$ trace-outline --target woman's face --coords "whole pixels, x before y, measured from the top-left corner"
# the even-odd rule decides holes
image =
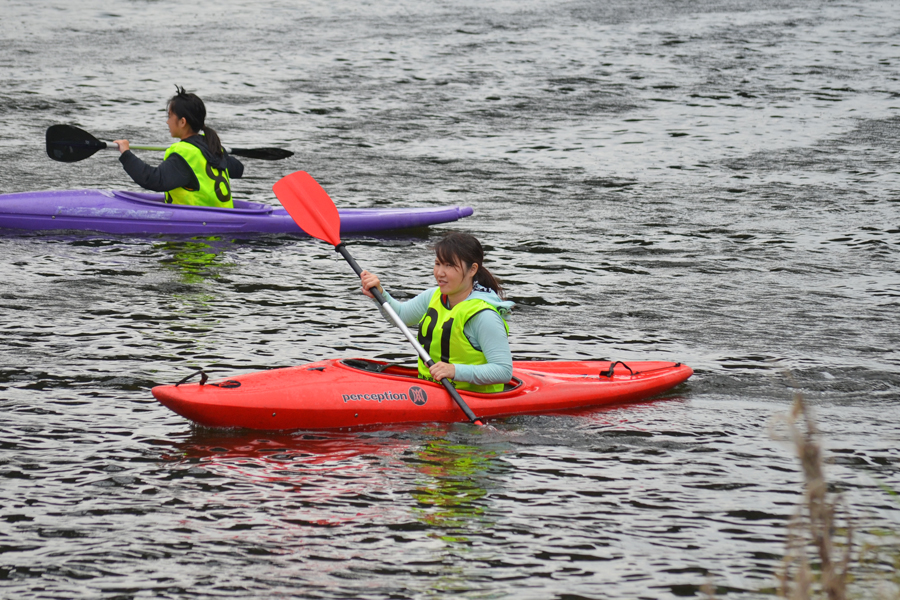
[[[175,113],[168,109],[168,117],[166,122],[168,126],[171,136],[175,138],[183,139],[191,134],[190,127],[188,126],[185,118],[179,118]]]
[[[433,274],[442,294],[452,296],[460,292],[471,290],[474,276],[478,268],[478,264],[473,264],[466,270],[464,269],[465,265],[461,263],[451,263],[443,262],[440,258],[435,257]]]

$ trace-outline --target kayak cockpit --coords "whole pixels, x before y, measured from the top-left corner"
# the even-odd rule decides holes
[[[358,370],[364,371],[368,373],[375,373],[418,379],[418,371],[416,367],[405,366],[401,363],[390,363],[367,359],[342,359],[339,364]],[[508,383],[504,384],[504,389],[498,393],[503,393],[514,390],[523,385],[522,380],[514,377]],[[490,396],[494,394],[484,394],[479,393],[477,395]]]
[[[208,211],[224,211],[230,213],[235,213],[263,215],[273,212],[276,208],[268,204],[238,200],[233,200],[234,208],[227,208],[200,206],[172,205],[167,205],[173,207],[182,207],[188,209],[198,209]],[[122,190],[111,190],[112,197],[142,203],[165,204],[165,194],[161,193],[138,192],[134,192]]]
[[[401,363],[389,363],[366,359],[342,359],[339,363],[351,368],[371,373],[386,373],[414,378],[418,377],[416,367],[405,366]]]

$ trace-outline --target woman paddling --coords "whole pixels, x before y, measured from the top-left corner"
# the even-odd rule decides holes
[[[157,167],[150,167],[130,151],[128,139],[116,140],[121,153],[120,160],[125,170],[139,186],[153,191],[166,192],[166,203],[233,208],[230,180],[243,176],[243,164],[225,152],[214,129],[205,125],[206,111],[203,101],[195,94],[185,92],[183,87],[176,86],[177,92],[167,103],[167,123],[171,136],[180,140],[167,149],[163,162]]]
[[[458,389],[479,392],[499,392],[512,376],[512,358],[508,343],[508,327],[505,318],[515,303],[503,300],[503,291],[498,281],[483,265],[483,248],[475,236],[452,231],[435,244],[434,276],[439,286],[426,290],[407,302],[398,302],[383,290],[378,277],[366,270],[361,273],[363,292],[373,298],[370,288],[376,287],[407,325],[419,324],[418,339],[435,363],[430,369],[419,358],[419,377],[431,380],[451,379]]]

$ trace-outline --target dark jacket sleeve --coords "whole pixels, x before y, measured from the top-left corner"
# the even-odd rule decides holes
[[[195,174],[184,158],[174,152],[157,167],[149,166],[129,150],[120,155],[119,159],[125,170],[138,185],[145,189],[160,192],[166,192],[179,188],[195,190],[199,188],[199,183]],[[243,171],[242,164],[239,170]]]
[[[241,178],[243,174],[244,168],[243,164],[233,156],[229,154],[226,158],[226,163],[229,176],[231,179]]]

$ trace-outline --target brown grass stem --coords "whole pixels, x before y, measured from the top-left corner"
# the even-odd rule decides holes
[[[846,540],[843,552],[838,552],[836,545],[838,508],[843,507],[847,512],[840,495],[829,493],[823,466],[822,450],[818,440],[819,433],[802,395],[798,391],[794,396],[794,404],[788,416],[781,418],[788,431],[788,439],[793,443],[802,468],[804,483],[804,500],[789,527],[785,560],[780,577],[780,595],[791,600],[807,600],[822,595],[829,600],[846,600],[852,544],[852,529],[848,521],[846,525]],[[819,559],[818,578],[811,567],[809,557],[810,552]]]

